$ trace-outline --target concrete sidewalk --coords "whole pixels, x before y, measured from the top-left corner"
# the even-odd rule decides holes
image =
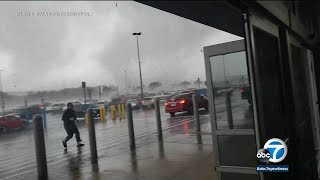
[[[126,144],[120,147],[116,147],[100,153],[98,165],[92,165],[90,161],[90,157],[81,155],[83,149],[75,149],[71,151],[62,152],[66,157],[66,162],[48,168],[49,176],[49,180],[67,180],[71,179],[76,180],[98,180],[102,179],[115,180],[193,180],[197,179],[202,180],[212,180],[216,179],[212,166],[213,157],[212,156],[212,149],[211,138],[207,135],[203,136],[205,144],[201,145],[196,144],[194,135],[177,134],[176,136],[172,136],[165,139],[165,143],[152,142],[138,147],[135,152],[131,152]],[[36,173],[22,178],[23,179],[37,179]]]

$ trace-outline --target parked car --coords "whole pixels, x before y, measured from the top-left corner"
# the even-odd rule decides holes
[[[43,112],[42,108],[41,110],[40,107],[42,105],[38,104],[35,104],[37,105],[33,105],[26,107],[22,107],[15,109],[12,110],[12,113],[20,114],[21,116],[21,118],[26,119],[32,119],[32,117],[36,114],[42,114]]]
[[[73,108],[75,112],[77,117],[82,118],[86,117],[85,116],[85,114],[88,108],[92,108],[94,117],[99,117],[100,115],[100,108],[95,104],[73,104],[74,108]]]
[[[120,104],[124,103],[122,99],[123,98],[117,97],[113,97],[115,98],[112,98],[110,103],[108,103],[108,108],[109,110],[111,105],[115,105],[116,110],[117,109],[119,104]]]
[[[24,128],[26,124],[26,120],[21,118],[17,118],[16,116],[12,115],[8,115],[6,116],[0,116],[0,131],[4,132],[8,132],[10,130],[15,129],[19,129]]]
[[[140,104],[138,100],[136,99],[130,99],[126,101],[128,102],[126,103],[131,103],[131,105],[132,109],[140,109]]]
[[[198,96],[204,95],[206,98],[208,96],[207,93],[208,95],[207,90],[208,89],[204,88],[202,89],[198,89],[194,90],[195,94]]]
[[[249,95],[251,94],[250,91],[250,86],[248,85],[244,85],[246,86],[243,86],[240,88],[241,96],[242,99],[248,99]]]
[[[242,99],[247,99],[249,106],[249,110],[251,111],[253,110],[252,101],[252,97],[250,85],[246,85],[244,86],[243,86],[240,88],[241,96]]]
[[[63,108],[67,105],[63,103],[58,103],[60,104],[53,104],[47,107],[46,106],[46,111],[50,112],[57,111],[63,111]]]
[[[170,113],[171,116],[173,116],[178,112],[188,112],[192,114],[193,112],[193,106],[192,95],[195,93],[187,93],[183,94],[180,94],[173,97],[165,103],[165,111],[166,113]],[[199,95],[201,96],[196,95],[199,109],[204,108],[207,110],[208,110],[208,101],[206,97]]]
[[[95,99],[92,99],[88,101],[87,100],[87,104],[95,104],[99,103],[99,100]]]
[[[76,100],[76,101],[71,102],[74,106],[77,105],[81,105],[82,103],[81,104],[80,100]],[[63,109],[63,111],[67,110],[67,106],[64,106]]]
[[[99,102],[97,103],[96,103],[98,107],[106,106],[105,105],[105,103],[103,102]]]
[[[167,100],[168,96],[162,95],[158,95],[160,96],[154,96],[153,99],[159,98],[159,102],[160,104],[164,104]]]
[[[143,109],[148,108],[154,108],[154,99],[151,97],[147,97],[143,99],[141,103],[142,103],[142,107]]]

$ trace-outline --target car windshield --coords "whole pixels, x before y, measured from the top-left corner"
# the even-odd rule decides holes
[[[19,120],[14,116],[9,116],[9,119],[13,121]]]
[[[152,98],[144,98],[144,100],[152,100]]]
[[[80,105],[81,103],[77,101],[76,102],[72,102],[73,105]]]
[[[98,106],[95,104],[88,104],[88,106],[92,108],[96,108]]]

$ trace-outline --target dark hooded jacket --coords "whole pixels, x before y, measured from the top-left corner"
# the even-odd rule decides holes
[[[76,115],[74,110],[72,109],[69,109],[65,110],[62,117],[62,122],[63,120],[65,125],[69,125],[74,124],[74,123],[76,119]],[[70,120],[71,117],[73,120]]]

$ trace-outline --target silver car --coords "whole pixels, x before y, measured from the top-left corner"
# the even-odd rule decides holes
[[[127,103],[130,103],[133,110],[134,109],[139,109],[140,108],[139,101],[136,99],[131,99],[127,100]]]
[[[154,101],[152,97],[147,97],[143,99],[142,104],[142,108],[154,108]]]

